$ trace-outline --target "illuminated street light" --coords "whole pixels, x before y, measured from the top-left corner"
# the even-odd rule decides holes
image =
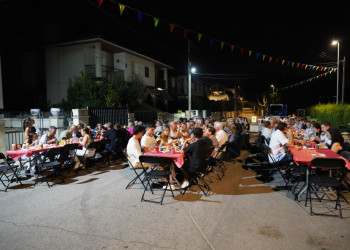
[[[336,100],[336,104],[338,104],[339,96],[339,50],[340,44],[339,46],[339,41],[334,40],[332,43],[333,46],[337,45],[338,49],[337,50],[337,85]]]

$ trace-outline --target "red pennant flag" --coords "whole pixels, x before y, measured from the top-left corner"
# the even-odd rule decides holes
[[[174,24],[170,23],[170,32],[173,32],[174,28]]]
[[[302,64],[301,67],[302,69],[304,66],[304,64]]]
[[[278,58],[276,58],[275,61],[275,63],[278,63]]]
[[[321,70],[322,71],[324,67],[322,67]]]
[[[184,38],[186,38],[188,33],[188,29],[184,29]]]
[[[97,0],[99,7],[102,5],[103,0]]]
[[[234,50],[234,45],[231,45],[231,49],[230,47],[232,53]]]
[[[297,67],[298,69],[300,64],[298,62]]]
[[[272,60],[272,57],[269,57],[269,62],[273,61]]]
[[[242,56],[243,52],[243,48],[240,49],[240,53]]]

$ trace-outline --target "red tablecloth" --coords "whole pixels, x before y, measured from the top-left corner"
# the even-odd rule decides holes
[[[184,163],[184,154],[182,153],[173,153],[167,152],[165,153],[161,152],[151,151],[143,154],[146,155],[150,155],[160,157],[173,158],[178,168],[181,168]]]
[[[55,146],[51,146],[41,149],[28,149],[12,150],[6,151],[6,154],[10,157],[15,161],[16,161],[21,157],[29,157],[40,152],[47,151],[53,148],[64,147],[60,145],[53,145]]]
[[[313,158],[319,157],[336,158],[340,158],[344,159],[346,163],[346,167],[350,170],[350,162],[344,158],[330,150],[331,149],[312,149],[294,148],[289,148],[289,149],[293,156],[293,160],[297,163],[311,164],[310,163]]]

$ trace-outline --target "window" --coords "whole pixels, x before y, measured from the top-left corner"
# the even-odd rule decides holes
[[[146,67],[145,65],[145,77],[149,78],[149,67]]]

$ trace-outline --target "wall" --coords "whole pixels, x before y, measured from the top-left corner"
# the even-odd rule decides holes
[[[127,80],[131,77],[132,73],[138,74],[142,79],[144,82],[146,86],[155,87],[155,67],[154,63],[138,57],[125,53],[125,61],[126,67],[124,72],[125,76],[126,81]],[[145,67],[149,67],[149,77],[145,77]]]
[[[0,57],[0,109],[4,109],[3,102],[3,96],[2,81],[2,77],[1,62],[1,54]]]
[[[49,100],[51,104],[59,103],[63,98],[65,98],[67,93],[67,89],[69,85],[69,80],[74,76],[79,75],[80,71],[84,70],[84,49],[82,45],[73,45],[71,46],[61,47],[47,48],[45,53],[46,69],[47,98],[48,102]],[[94,54],[94,51],[89,52]]]

